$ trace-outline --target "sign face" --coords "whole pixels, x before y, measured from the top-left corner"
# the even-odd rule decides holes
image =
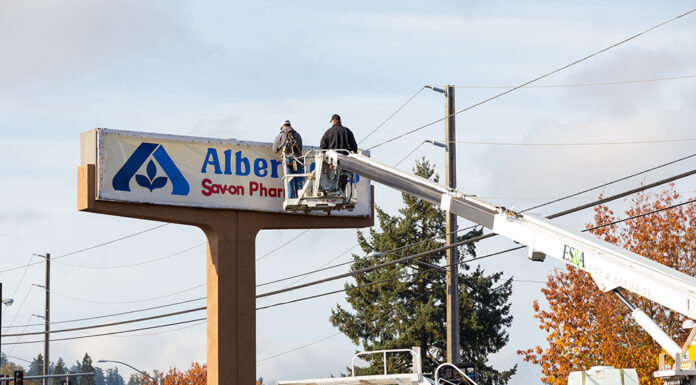
[[[104,200],[211,208],[222,208],[276,212],[282,212],[286,191],[283,181],[284,172],[280,155],[272,152],[270,143],[251,142],[155,134],[105,129],[96,129],[82,134],[82,163],[96,163],[97,177],[97,200]],[[370,216],[372,198],[369,180],[357,176],[356,191],[358,202],[353,211],[332,211],[331,216]]]

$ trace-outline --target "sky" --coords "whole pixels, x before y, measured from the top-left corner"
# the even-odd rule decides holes
[[[317,144],[332,113],[339,113],[360,141],[416,93],[416,97],[359,146],[365,149],[444,116],[444,98],[422,86],[455,84],[457,111],[505,90],[473,87],[514,87],[692,9],[692,1],[463,1],[241,2],[133,1],[0,1],[0,181],[0,269],[23,267],[0,275],[4,292],[16,302],[2,311],[3,332],[38,331],[45,293],[32,284],[43,284],[44,272],[39,253],[60,256],[152,228],[160,223],[76,212],[76,169],[80,162],[80,133],[98,127],[149,132],[271,142],[281,122],[289,118],[307,144]],[[457,146],[457,189],[504,206],[522,209],[691,154],[695,141],[583,146],[539,146],[498,144],[630,142],[695,138],[696,77],[680,79],[600,86],[521,89],[456,116]],[[201,306],[205,290],[205,238],[199,229],[169,224],[110,244],[66,256],[51,264],[52,321],[104,315],[191,300],[183,304],[136,314],[149,315]],[[332,308],[344,302],[343,295],[334,295],[257,312],[257,374],[271,381],[338,375],[358,349],[327,322]],[[696,15],[689,15],[540,81],[537,85],[560,85],[641,80],[696,75]],[[88,353],[95,359],[123,360],[143,370],[178,368],[205,361],[205,323],[198,323],[104,337],[52,342],[51,357],[73,363]],[[533,318],[532,301],[543,301],[540,284],[521,281],[542,281],[561,264],[550,259],[543,263],[528,262],[525,250],[480,260],[483,269],[515,278],[511,300],[513,318],[508,346],[489,359],[500,370],[519,365],[511,385],[539,383],[539,368],[523,362],[515,351],[544,344],[545,336]],[[257,238],[257,283],[262,283],[311,270],[330,262],[347,262],[356,243],[356,230],[264,231]],[[399,167],[409,169],[420,156],[431,160],[443,176],[444,152],[422,142],[427,139],[443,140],[444,125],[440,123],[371,150],[373,158],[393,165],[415,150]],[[536,214],[548,214],[694,168],[692,159],[537,210]],[[29,361],[44,349],[42,344],[4,345],[17,339],[4,338],[2,352]],[[400,208],[400,193],[376,185],[375,203],[393,215]],[[261,301],[266,304],[342,288],[344,281],[337,281]],[[578,230],[593,219],[588,210],[558,220],[559,224]],[[513,242],[492,239],[478,245],[479,256],[513,246]],[[674,188],[689,197],[696,188],[693,177],[676,182]],[[627,204],[620,200],[609,205],[619,213]],[[166,319],[176,322],[203,314]],[[93,321],[55,326],[80,326]],[[126,314],[108,320],[134,318]]]

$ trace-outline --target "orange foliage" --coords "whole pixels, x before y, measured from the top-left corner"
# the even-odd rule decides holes
[[[555,270],[542,290],[549,304],[549,310],[543,310],[535,300],[534,306],[535,316],[540,322],[539,328],[547,332],[548,349],[543,349],[539,346],[518,352],[526,361],[542,366],[542,383],[557,385],[567,385],[567,375],[572,371],[586,369],[596,365],[609,365],[619,368],[636,368],[642,385],[662,383],[651,375],[657,370],[658,358],[661,348],[632,319],[626,308],[613,294],[601,292],[596,286],[589,274],[567,265],[565,270]],[[590,231],[602,239],[681,271],[691,276],[696,275],[696,226],[696,205],[686,205]],[[626,297],[650,316],[678,343],[684,341],[688,333],[680,328],[684,317],[650,301],[627,291],[622,291]],[[640,194],[630,200],[631,208],[625,212],[626,217],[635,216],[679,203],[679,195],[671,188],[657,195]],[[594,218],[595,223],[587,228],[617,220],[613,212],[605,206],[596,206]]]
[[[181,371],[176,368],[170,368],[168,372],[164,376],[162,383],[162,385],[206,385],[207,381],[207,365],[201,365],[194,362],[188,370],[184,372]],[[143,383],[149,385],[159,385],[153,383],[149,378],[143,378]]]

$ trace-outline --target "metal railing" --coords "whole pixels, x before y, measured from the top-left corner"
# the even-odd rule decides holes
[[[440,365],[435,369],[435,381],[436,385],[442,383],[439,381],[444,381],[448,383],[452,383],[451,382],[444,379],[440,379],[439,376],[440,369],[444,367],[449,366],[455,369],[457,372],[461,374],[462,378],[463,378],[469,382],[474,385],[479,385],[474,381],[458,367],[450,363],[444,363]]]
[[[421,374],[421,366],[420,347],[414,347],[411,349],[393,349],[372,351],[362,352],[356,353],[353,357],[351,363],[351,368],[352,376],[355,377],[355,362],[356,358],[366,355],[379,354],[383,354],[384,375],[387,375],[387,353],[396,353],[407,352],[411,354],[412,362],[412,366],[413,374]]]

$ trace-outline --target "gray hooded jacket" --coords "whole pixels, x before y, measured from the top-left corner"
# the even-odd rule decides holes
[[[302,156],[302,139],[299,133],[290,126],[283,126],[281,131],[276,137],[273,144],[272,149],[275,153],[280,152],[283,148],[289,133],[292,132],[293,137],[297,143],[297,148],[287,148],[284,150],[285,154],[292,154],[296,156]]]

